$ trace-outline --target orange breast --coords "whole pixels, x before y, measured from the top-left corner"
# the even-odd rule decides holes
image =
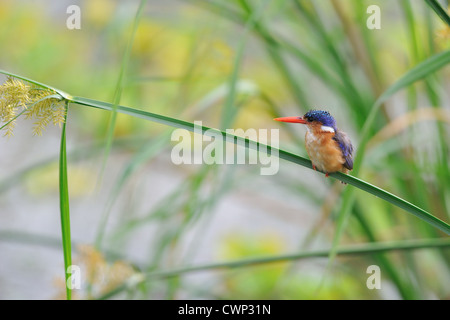
[[[335,133],[330,132],[321,132],[320,128],[312,128],[308,130],[305,137],[305,144],[307,152],[314,166],[320,171],[328,173],[339,171],[345,172],[349,171],[343,166],[345,160],[339,147],[336,141],[332,139]]]

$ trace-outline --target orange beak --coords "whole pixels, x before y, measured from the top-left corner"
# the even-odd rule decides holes
[[[308,122],[301,117],[280,117],[282,118],[277,118],[273,119],[273,120],[277,121],[293,123],[298,123],[305,124]]]

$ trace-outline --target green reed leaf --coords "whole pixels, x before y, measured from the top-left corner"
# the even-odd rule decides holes
[[[260,257],[215,263],[181,267],[176,269],[150,272],[142,274],[119,286],[103,294],[99,299],[108,299],[124,291],[130,287],[145,282],[160,278],[167,278],[202,271],[237,268],[247,267],[270,263],[299,260],[304,259],[325,257],[329,256],[329,250],[318,250],[265,257]],[[422,239],[420,240],[415,240],[388,242],[368,243],[343,247],[338,249],[336,253],[341,256],[346,256],[372,254],[395,251],[403,251],[416,250],[428,248],[446,248],[450,246],[450,239]]]
[[[387,99],[400,90],[433,73],[450,63],[450,50],[432,56],[427,59],[408,71],[394,83],[375,101],[365,122],[360,136],[361,138],[356,154],[354,164],[353,174],[358,175],[362,165],[366,147],[370,137],[369,133],[376,118],[377,113],[380,107]],[[358,185],[357,187],[383,199],[401,208],[418,217],[449,235],[450,233],[450,225],[418,207],[383,190],[376,190],[369,184],[364,181],[363,185]],[[354,199],[354,190],[348,187],[343,196],[343,200],[337,223],[335,234],[333,241],[333,247],[331,251],[330,262],[332,261],[347,220],[350,214]],[[356,185],[353,182],[348,184]]]
[[[268,145],[227,133],[216,129],[203,126],[197,126],[193,123],[153,113],[124,106],[117,106],[117,112],[174,127],[184,129],[202,134],[213,136],[221,135],[224,141],[237,144],[276,156],[280,158],[306,167],[312,169],[312,165],[310,160],[281,149],[274,148]],[[450,235],[450,225],[411,203],[369,183],[355,177],[338,172],[330,174],[330,176],[387,201],[392,204],[401,208],[439,229]],[[85,106],[92,107],[109,111],[113,111],[113,105],[105,102],[79,97],[73,97],[72,102]]]
[[[67,300],[71,300],[71,287],[68,286],[68,282],[70,278],[69,268],[72,264],[71,259],[71,238],[70,217],[69,194],[68,188],[67,167],[66,135],[66,124],[68,103],[67,101],[65,106],[66,112],[64,122],[62,127],[60,151],[59,168],[59,183],[60,205],[61,233],[62,231],[62,242],[64,258],[66,293]]]

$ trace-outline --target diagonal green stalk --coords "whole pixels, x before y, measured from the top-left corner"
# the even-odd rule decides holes
[[[117,110],[118,112],[158,123],[188,130],[192,132],[197,132],[205,135],[214,136],[221,135],[224,141],[242,145],[270,155],[274,155],[280,158],[306,167],[312,169],[312,165],[310,160],[283,150],[272,147],[255,141],[230,134],[216,129],[203,126],[196,126],[192,123],[185,121],[124,106],[118,106]],[[423,220],[446,233],[450,235],[450,225],[411,203],[369,183],[354,177],[338,172],[330,174],[330,176],[372,194],[401,208]],[[79,97],[73,97],[73,102],[78,104],[105,110],[112,111],[113,107],[110,103]],[[348,200],[343,202],[349,203]],[[348,190],[354,190],[349,188]]]
[[[450,17],[447,13],[439,4],[436,0],[425,0],[425,1],[445,23],[449,26],[450,26]]]
[[[229,88],[229,92],[226,99],[222,113],[221,120],[221,128],[224,129],[230,126],[237,113],[237,106],[235,106],[236,88],[236,84],[238,80],[239,73],[242,62],[243,54],[244,54],[247,41],[250,32],[254,27],[261,15],[264,10],[267,6],[270,0],[265,0],[258,9],[254,11],[249,17],[244,30],[243,34],[240,39],[233,67],[228,86]]]
[[[312,169],[311,162],[303,157],[263,144],[218,130],[202,126],[198,127],[192,123],[145,111],[119,105],[115,106],[109,103],[80,97],[73,97],[59,90],[53,89],[66,99],[66,110],[68,102],[113,112],[115,108],[117,112],[139,118],[178,128],[182,128],[193,132],[216,137],[220,135],[224,141],[242,145],[247,148],[251,148]],[[363,151],[367,142],[369,129],[382,102],[401,89],[425,77],[450,62],[450,50],[431,57],[408,72],[382,94],[372,107],[371,113],[365,124],[361,141],[361,145],[356,158],[360,161],[355,163],[355,171],[358,172],[361,165]],[[434,227],[450,235],[450,225],[418,207],[386,191],[357,178],[340,173],[334,173],[330,176],[378,197],[396,206],[401,208],[423,220]],[[65,134],[65,123],[61,141],[60,166],[60,185],[61,223],[66,271],[71,262],[69,205],[67,181],[67,164]],[[342,233],[345,220],[348,216],[353,200],[354,188],[347,188],[344,194],[343,209],[339,216],[332,248],[325,253],[332,258],[339,253],[337,246],[339,238]],[[71,299],[71,292],[67,287],[67,298]],[[23,80],[37,83],[24,77],[17,77]],[[1,73],[12,74],[0,70]],[[44,87],[49,88],[47,85],[40,84]],[[66,281],[69,276],[66,272]]]
[[[362,129],[361,137],[355,159],[353,173],[354,175],[358,175],[362,165],[366,147],[370,137],[369,133],[375,121],[377,113],[381,106],[387,99],[400,90],[438,70],[450,62],[450,50],[432,56],[418,64],[407,72],[384,92],[374,103]],[[348,187],[344,192],[342,205],[339,213],[332,249],[330,252],[330,266],[333,260],[347,220],[349,216],[354,200],[354,189]],[[416,206],[414,210],[407,209],[407,211],[427,221],[436,227],[435,221],[431,222],[430,220],[439,219],[427,213],[423,215],[424,211]],[[449,225],[444,222],[444,224],[438,223],[441,227],[437,227],[449,235]],[[390,200],[386,200],[398,206],[399,204],[398,199],[390,198]],[[374,193],[370,192],[375,195],[380,196],[378,192]],[[402,204],[401,208],[405,209]]]
[[[106,138],[106,143],[104,157],[100,174],[100,181],[102,178],[104,169],[105,169],[107,159],[110,153],[112,144],[117,117],[116,107],[120,102],[125,83],[125,75],[130,57],[131,51],[132,46],[142,13],[147,0],[141,0],[133,23],[131,35],[129,38],[122,60],[119,76],[117,81],[113,99],[114,110],[113,111],[109,123],[108,130]]]
[[[274,64],[280,74],[284,79],[287,85],[289,86],[291,93],[296,100],[299,106],[303,107],[309,105],[308,100],[302,86],[298,83],[298,79],[295,74],[285,60],[283,56],[283,48],[280,44],[278,38],[276,39],[270,35],[270,34],[266,29],[264,24],[260,21],[256,21],[253,30],[257,36],[261,37],[266,48],[267,52]],[[243,17],[251,16],[254,11],[249,1],[241,0],[239,2],[240,7],[245,11],[245,15],[239,19],[242,24],[247,20]],[[303,54],[292,47],[285,46],[286,49],[293,49],[291,50],[300,55]],[[224,7],[220,7],[219,12],[226,10]],[[240,15],[235,15],[231,20],[235,20]],[[306,60],[308,58],[303,56]]]
[[[278,262],[283,262],[304,259],[326,257],[329,255],[329,250],[324,250],[316,250],[308,252],[303,252],[265,257],[261,257],[242,259],[235,261],[231,261],[190,266],[181,267],[176,269],[159,271],[154,271],[142,274],[135,278],[131,278],[130,281],[111,290],[97,299],[107,299],[112,297],[139,283],[147,282],[159,278],[168,278],[201,271],[238,268]],[[432,248],[445,248],[450,247],[450,239],[424,239],[420,240],[414,240],[390,242],[367,243],[343,247],[337,250],[337,255],[346,256],[370,254],[374,254],[395,251],[405,251]]]
[[[121,113],[154,122],[202,134],[216,137],[220,135],[224,141],[241,145],[247,148],[251,148],[303,166],[312,169],[311,161],[305,158],[283,150],[245,138],[230,134],[216,129],[203,126],[197,126],[193,123],[141,110],[119,105],[115,107],[113,104],[92,99],[67,95],[66,101],[89,107],[110,111],[116,110]],[[367,120],[363,128],[360,145],[356,157],[354,172],[358,173],[362,163],[365,147],[369,138],[368,134],[380,105],[389,97],[401,89],[419,80],[450,62],[450,51],[446,51],[429,58],[412,69],[408,72],[382,94],[375,103]],[[355,177],[338,172],[329,175],[332,177],[369,193],[405,210],[444,232],[450,235],[450,225],[411,203],[369,183]],[[344,195],[343,208],[349,208],[353,197],[354,188],[347,188]],[[336,232],[334,244],[336,248],[336,239],[339,239],[342,226]],[[341,212],[338,223],[346,216]],[[11,75],[10,73],[0,70],[0,73]],[[31,81],[24,77],[19,78],[26,81]]]
[[[146,146],[142,147],[140,152],[138,152],[134,158],[130,161],[121,174],[117,180],[111,192],[109,199],[101,217],[95,241],[95,246],[100,249],[104,236],[107,222],[109,218],[111,210],[124,185],[127,180],[136,169],[143,163],[148,160],[163,149],[164,145],[168,139],[169,135],[169,131],[160,136],[160,139],[151,140]]]
[[[66,296],[69,301],[71,298],[71,288],[68,283],[69,279],[69,268],[72,264],[71,259],[71,230],[70,225],[69,194],[68,189],[67,166],[66,137],[66,123],[68,107],[68,103],[66,100],[64,122],[62,127],[60,153],[59,166],[59,182],[60,204],[60,216],[61,222],[62,242],[64,258],[66,292]]]
[[[288,53],[298,60],[303,62],[304,66],[313,74],[317,75],[326,85],[339,94],[347,90],[336,78],[334,74],[329,73],[320,60],[310,56],[285,39],[280,35],[273,36],[269,31],[270,30],[258,21],[253,28],[255,35],[259,37],[265,46],[268,53],[280,73],[285,79],[287,84],[291,89],[292,93],[300,106],[306,106],[310,105],[305,94],[304,90],[298,82],[298,75],[294,73],[292,69],[285,61],[284,56],[284,52]],[[200,1],[193,1],[198,5],[220,16],[228,19],[233,22],[243,25],[246,20],[243,14],[231,9],[227,6],[220,3]],[[245,10],[247,15],[251,13],[247,3]]]

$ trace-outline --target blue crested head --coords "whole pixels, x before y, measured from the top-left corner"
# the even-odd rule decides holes
[[[330,127],[336,129],[336,124],[335,120],[328,111],[316,110],[309,110],[303,117],[306,121],[311,122],[312,122],[316,121],[321,123],[322,125]]]

